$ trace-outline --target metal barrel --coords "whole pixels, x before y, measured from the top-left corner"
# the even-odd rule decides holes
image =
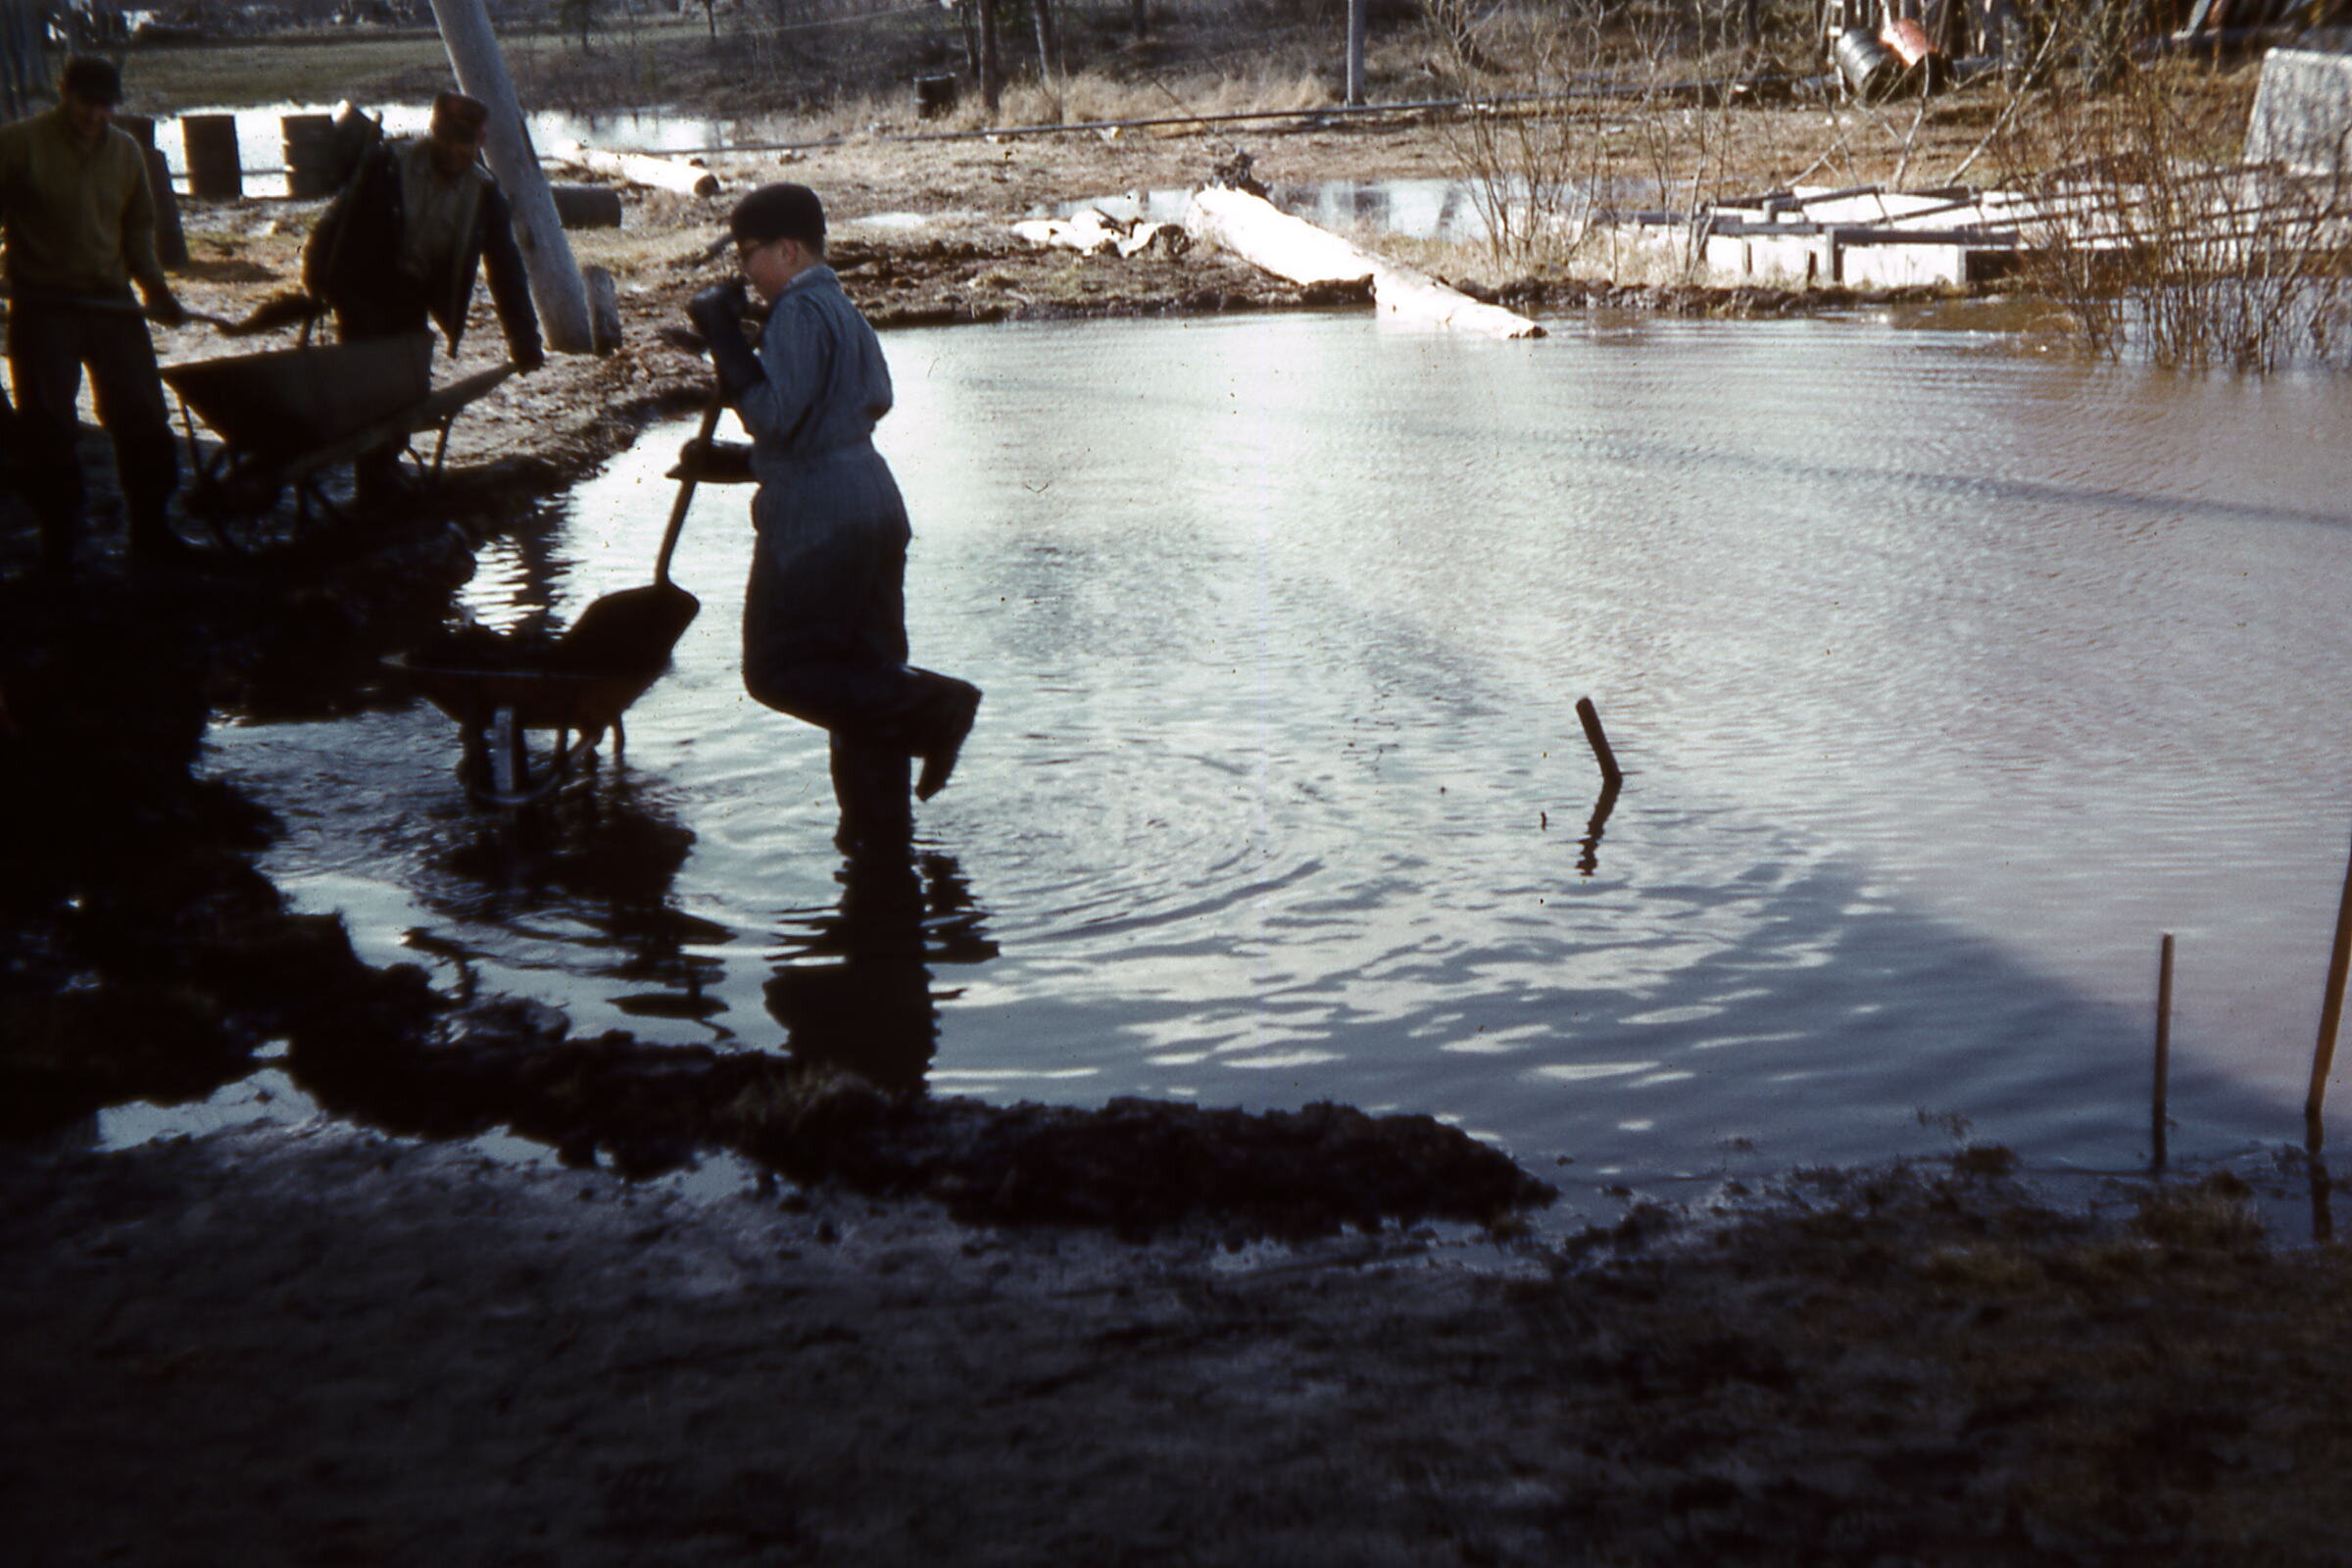
[[[1901,71],[1916,77],[1924,77],[1929,91],[1939,91],[1948,82],[1949,62],[1931,37],[1925,25],[1914,18],[1897,18],[1888,22],[1880,33],[1880,40],[1894,57]]]
[[[1855,96],[1865,99],[1875,98],[1885,92],[1900,74],[1901,65],[1869,29],[1854,26],[1839,33],[1833,51],[1839,72]]]
[[[143,152],[155,213],[155,240],[159,262],[170,270],[185,266],[189,256],[168,162],[155,145],[155,122],[151,117],[117,114],[112,122],[132,136]]]
[[[928,74],[916,76],[913,81],[914,102],[918,119],[934,119],[952,112],[958,102],[959,82],[954,74]]]
[[[234,201],[242,197],[242,172],[234,115],[210,114],[183,116],[181,126],[191,195],[199,199]]]
[[[159,263],[169,270],[176,270],[187,265],[190,255],[172,179],[164,153],[150,145],[144,152],[155,217],[155,241]]]
[[[551,184],[550,190],[561,226],[565,229],[619,227],[623,220],[623,204],[618,191],[603,185],[574,183]]]
[[[334,117],[326,114],[300,114],[281,117],[280,124],[286,165],[289,196],[295,199],[314,199],[332,195],[337,187]]]

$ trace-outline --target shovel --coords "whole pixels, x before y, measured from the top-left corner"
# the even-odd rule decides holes
[[[607,594],[592,602],[551,650],[550,667],[573,672],[606,675],[630,675],[657,672],[667,662],[674,644],[699,612],[699,600],[669,580],[669,566],[698,483],[691,473],[680,481],[651,585]],[[724,403],[715,388],[703,412],[698,441],[708,446]]]

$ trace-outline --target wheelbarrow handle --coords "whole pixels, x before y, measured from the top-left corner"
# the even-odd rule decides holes
[[[690,470],[681,480],[658,558],[654,579],[657,584],[668,584],[671,561],[697,486],[697,479]],[[707,446],[712,436],[724,405],[723,389],[715,384],[703,409],[696,442]]]
[[[161,323],[161,319],[152,309],[134,300],[66,293],[50,294],[39,291],[19,289],[6,296],[14,303],[21,303],[28,307],[45,304],[62,305],[113,314],[133,316]],[[180,320],[225,328],[233,324],[226,318],[216,314],[190,309],[182,305]]]

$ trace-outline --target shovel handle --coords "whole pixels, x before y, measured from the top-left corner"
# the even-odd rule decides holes
[[[659,586],[669,583],[669,568],[679,537],[695,492],[697,481],[691,471],[681,479],[658,558],[654,580]],[[703,410],[697,439],[698,443],[707,446],[711,438],[724,404],[723,389],[715,385]]]

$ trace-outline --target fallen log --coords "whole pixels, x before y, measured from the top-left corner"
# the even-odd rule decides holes
[[[1120,220],[1089,207],[1070,219],[1023,220],[1010,225],[1014,233],[1032,245],[1042,248],[1068,248],[1088,257],[1112,250],[1125,259],[1156,248],[1172,255],[1190,244],[1183,228],[1167,223]]]
[[[1185,216],[1185,231],[1196,240],[1216,244],[1266,271],[1303,285],[1369,282],[1379,309],[1406,319],[1507,338],[1545,336],[1541,324],[1502,308],[1477,301],[1427,274],[1388,261],[1315,225],[1283,213],[1259,196],[1224,187],[1207,187],[1194,193]]]
[[[591,148],[573,139],[552,143],[547,159],[638,185],[702,197],[717,194],[722,185],[717,175],[709,170],[676,160],[655,155]]]

